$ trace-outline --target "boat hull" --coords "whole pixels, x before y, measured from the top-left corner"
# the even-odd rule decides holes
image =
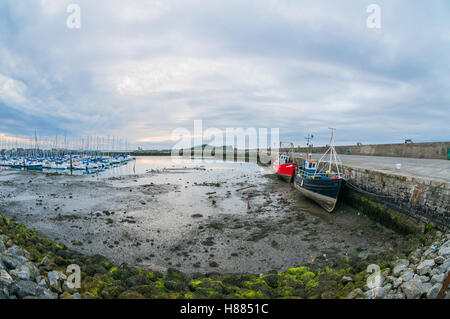
[[[294,187],[300,191],[300,193],[316,202],[318,204],[328,212],[331,213],[333,212],[336,206],[341,190],[345,184],[345,179],[314,179],[304,178],[296,174],[294,181]]]
[[[297,165],[295,163],[291,163],[280,165],[276,164],[272,165],[274,170],[281,179],[289,183],[293,181],[295,174]]]

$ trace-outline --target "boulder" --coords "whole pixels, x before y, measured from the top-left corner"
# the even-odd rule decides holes
[[[444,263],[445,262],[445,258],[443,256],[439,256],[434,259],[434,260],[437,265],[440,265]]]
[[[22,280],[28,281],[33,279],[34,276],[33,275],[30,266],[24,264],[24,265],[19,266],[17,269],[11,271],[10,274],[17,279]]]
[[[441,245],[441,250],[442,248],[446,248],[450,247],[450,240],[447,240],[446,242]]]
[[[15,245],[14,245],[9,248],[8,247],[8,252],[13,256],[24,256],[24,254],[23,250],[19,247]]]
[[[432,277],[431,279],[431,283],[434,284],[438,283],[442,285],[442,282],[443,284],[445,278],[445,274],[443,273],[439,274],[437,274]]]
[[[36,278],[36,282],[39,286],[44,288],[48,288],[47,283],[45,277],[41,276],[37,276]]]
[[[417,269],[416,269],[419,275],[425,275],[430,273],[435,264],[434,260],[430,259],[429,259],[422,261],[417,267]]]
[[[48,289],[42,289],[42,291],[39,296],[40,299],[58,299],[58,294],[54,293]]]
[[[344,299],[365,299],[367,298],[364,292],[359,288],[357,288],[348,294]]]
[[[443,264],[438,267],[439,273],[445,273],[445,274],[449,272],[450,270],[450,258],[446,260]]]
[[[402,278],[400,277],[401,278],[396,278],[393,282],[393,286],[394,288],[398,288],[403,282]]]
[[[14,281],[13,279],[6,270],[1,269],[0,272],[0,284],[3,286],[9,287]]]
[[[10,256],[4,255],[0,255],[0,260],[5,267],[10,270],[15,269],[20,266],[21,262],[20,263],[17,259]]]
[[[409,261],[414,264],[416,264],[420,262],[421,255],[422,253],[421,249],[417,249],[409,255]]]
[[[352,277],[348,276],[343,276],[341,280],[342,283],[345,284],[350,283],[348,282],[353,282],[353,281]]]
[[[69,286],[65,280],[62,285],[62,290],[66,292],[68,292],[72,294],[76,293],[78,291],[72,287]]]
[[[422,284],[420,281],[416,280],[411,280],[406,282],[401,285],[401,288],[407,299],[418,299],[421,297],[422,293]]]
[[[414,273],[412,270],[408,269],[406,270],[402,273],[402,274],[400,278],[401,278],[403,282],[405,282],[409,281],[413,279]]]
[[[42,287],[41,289],[34,281],[21,280],[14,285],[13,290],[14,294],[19,298],[24,298],[28,296],[38,296],[41,291]]]
[[[60,273],[56,271],[52,271],[48,273],[48,279],[50,288],[51,288],[56,291],[60,291],[61,289],[59,283],[60,278],[59,274]]]
[[[365,292],[367,299],[381,299],[384,297],[385,291],[384,287],[379,287],[372,289]]]
[[[446,258],[450,257],[450,247],[441,247],[439,251],[439,256],[443,256],[442,257]]]

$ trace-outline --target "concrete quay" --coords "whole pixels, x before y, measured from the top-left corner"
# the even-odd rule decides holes
[[[360,208],[372,205],[377,215],[384,209],[389,214],[394,214],[390,218],[402,223],[411,225],[423,230],[428,224],[445,230],[450,228],[450,209],[449,205],[450,191],[450,161],[444,160],[395,157],[348,155],[339,155],[343,164],[343,174],[347,182],[344,198],[348,199],[356,206]],[[323,154],[314,153],[313,158],[318,160]],[[294,157],[305,157],[298,153],[294,153]]]

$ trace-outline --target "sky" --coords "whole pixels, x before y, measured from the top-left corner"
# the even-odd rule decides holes
[[[203,120],[203,128],[280,128],[280,140],[304,146],[306,134],[313,133],[315,145],[328,143],[330,126],[336,128],[336,144],[344,145],[382,143],[401,143],[406,139],[420,142],[450,141],[450,3],[446,0],[420,1],[304,0],[181,0],[177,1],[165,0],[33,0],[27,1],[1,0],[0,5],[0,140],[29,138],[36,130],[39,136],[115,136],[144,148],[169,148],[175,144],[171,133],[178,128],[193,130],[194,120]],[[69,28],[66,23],[71,13],[67,9],[72,2],[80,7],[80,28]],[[380,7],[380,28],[368,28],[367,21],[372,12],[367,12],[368,6],[375,3]]]

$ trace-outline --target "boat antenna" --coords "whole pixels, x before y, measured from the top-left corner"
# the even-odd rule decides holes
[[[308,136],[304,138],[307,140],[308,153],[307,151],[307,160],[310,160],[312,149],[313,144],[311,142],[314,137],[314,135],[312,134],[308,134]]]

